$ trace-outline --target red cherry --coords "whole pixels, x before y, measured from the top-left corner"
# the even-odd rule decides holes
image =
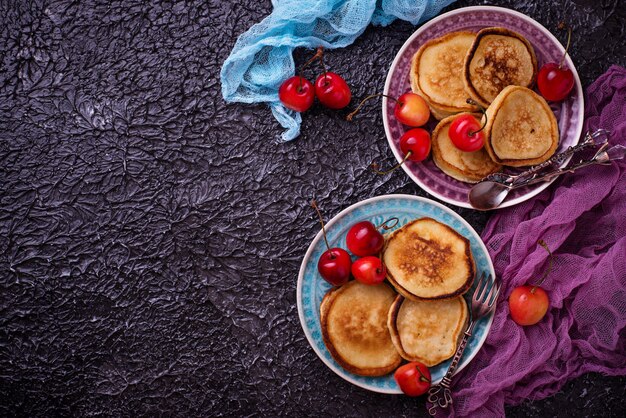
[[[282,83],[279,89],[279,98],[285,107],[298,112],[303,112],[309,109],[313,104],[315,92],[312,83],[303,77],[297,76],[293,76]]]
[[[431,144],[430,134],[425,130],[421,128],[414,128],[404,133],[400,139],[400,149],[405,155],[403,160],[392,168],[385,171],[379,171],[377,162],[370,165],[375,172],[380,175],[385,175],[390,173],[397,169],[401,166],[408,160],[416,162],[420,162],[427,158],[430,152]]]
[[[349,280],[350,276],[352,262],[349,254],[346,250],[339,248],[330,248],[321,255],[318,261],[318,270],[320,274],[326,281],[335,286],[339,286],[344,284]]]
[[[428,122],[430,115],[430,110],[425,100],[420,96],[412,92],[408,92],[403,94],[397,99],[395,108],[394,109],[394,114],[397,120],[403,124],[408,126],[417,127],[422,126]]]
[[[419,128],[414,128],[404,133],[400,139],[400,148],[408,160],[419,162],[427,158],[431,148],[431,142],[430,135],[426,130]]]
[[[547,293],[540,286],[549,274],[551,270],[553,262],[553,257],[552,253],[547,245],[543,240],[539,240],[538,244],[542,246],[549,254],[550,258],[548,268],[544,273],[542,277],[537,284],[533,286],[528,285],[516,287],[509,296],[509,303],[510,315],[515,322],[520,325],[533,325],[540,321],[545,315],[549,306],[549,299]]]
[[[449,127],[448,135],[454,145],[463,152],[473,152],[482,148],[484,144],[484,136],[481,130],[482,127],[475,117],[469,114],[463,114],[456,117]]]
[[[512,292],[509,298],[509,306],[511,317],[517,324],[526,326],[538,323],[545,315],[549,306],[549,299],[547,294],[543,288],[526,285],[515,288]]]
[[[386,268],[382,262],[381,259],[375,256],[366,256],[357,260],[353,263],[351,268],[352,274],[357,281],[370,285],[375,285],[383,282],[386,277]]]
[[[350,276],[352,260],[349,254],[346,250],[339,248],[330,248],[327,238],[323,218],[315,200],[312,200],[311,205],[316,211],[318,215],[322,229],[324,241],[327,249],[320,257],[318,261],[318,270],[321,276],[329,283],[336,286],[343,285],[349,280]]]
[[[383,96],[395,101],[394,115],[398,121],[405,125],[415,127],[422,126],[428,122],[430,115],[430,110],[425,100],[420,96],[411,92],[406,92],[397,99],[391,96],[384,94],[373,94],[363,99],[357,108],[346,117],[347,121],[351,121],[353,117],[357,114],[363,105],[369,100],[376,97]]]
[[[541,94],[546,100],[558,102],[567,97],[571,91],[574,85],[574,76],[572,71],[568,68],[562,67],[555,63],[550,63],[543,65],[538,74],[537,85]]]
[[[375,255],[380,252],[384,244],[384,237],[370,221],[363,221],[355,224],[348,231],[346,239],[348,249],[355,255],[362,257],[362,256]]]
[[[398,368],[394,373],[394,377],[404,394],[413,397],[425,394],[429,389],[431,385],[431,375],[429,369],[422,362],[410,362]]]
[[[327,107],[333,109],[341,109],[345,107],[350,103],[351,97],[351,92],[349,86],[343,78],[337,74],[332,72],[325,72],[318,77],[315,82],[315,93],[320,102]]]

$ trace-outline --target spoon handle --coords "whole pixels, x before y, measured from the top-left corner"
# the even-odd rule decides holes
[[[569,158],[577,152],[590,147],[597,146],[595,139],[601,137],[605,138],[599,144],[607,144],[609,131],[603,129],[599,129],[593,132],[587,132],[582,142],[575,146],[571,146],[561,153],[553,155],[551,158],[540,164],[536,165],[517,175],[508,175],[504,173],[494,173],[486,177],[484,180],[493,181],[515,187],[520,187],[526,185],[531,181],[535,183],[542,181],[536,176],[539,172],[548,167],[555,165],[560,166]]]
[[[528,181],[532,181],[537,173],[547,167],[554,165],[560,166],[575,153],[582,150],[596,145],[595,139],[602,136],[606,139],[600,143],[604,145],[607,141],[606,137],[609,132],[603,129],[599,129],[593,132],[587,132],[583,141],[579,145],[569,147],[564,151],[558,154],[556,154],[546,161],[540,164],[534,166],[518,175],[518,179],[513,184],[518,185],[515,183],[523,183],[528,184]]]
[[[546,173],[542,176],[531,179],[524,184],[516,185],[513,188],[530,185],[545,181],[551,180],[565,173],[572,173],[581,168],[597,164],[605,164],[610,163],[611,159],[606,150],[609,143],[605,143],[591,159],[580,161],[579,163],[569,167],[559,168]]]

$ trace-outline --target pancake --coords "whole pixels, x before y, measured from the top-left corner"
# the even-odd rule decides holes
[[[387,279],[401,295],[413,300],[430,299],[428,300],[453,298],[466,292],[470,287],[473,281],[475,270],[474,260],[471,253],[469,240],[448,226],[430,218],[420,218],[409,223],[389,235],[383,249],[383,260],[387,268]]]
[[[427,102],[434,117],[439,120],[456,113],[467,111],[477,111],[475,107],[466,103],[468,95],[465,89],[462,76],[465,57],[477,34],[470,32],[452,32],[438,38],[430,40],[420,47],[413,57],[410,74],[412,91],[422,96]]]
[[[389,311],[387,324],[391,334],[393,343],[402,357],[409,361],[420,361],[430,368],[448,359],[454,355],[469,321],[469,311],[465,301],[461,295],[451,299],[435,301],[414,301],[398,295]]]
[[[478,182],[488,175],[500,170],[501,166],[492,160],[484,147],[474,152],[465,152],[458,149],[451,141],[448,132],[450,125],[458,115],[454,115],[444,119],[435,127],[431,139],[431,146],[433,161],[444,173],[462,182],[474,183]],[[480,114],[473,114],[477,120],[480,120]]]
[[[545,100],[532,90],[523,87],[509,86],[498,95],[486,112],[487,119],[485,148],[494,162],[515,167],[539,164],[550,158],[556,151],[559,141],[559,132],[556,117]]]
[[[522,35],[504,28],[492,27],[479,31],[465,59],[463,70],[463,79],[467,93],[479,104],[486,108],[505,87],[512,85],[531,87],[535,81],[537,73],[537,62],[533,47]]]
[[[387,324],[387,315],[396,295],[392,288],[385,284],[373,285],[366,285],[356,281],[351,281],[341,287],[332,289],[324,296],[320,309],[321,324],[323,340],[332,357],[345,369],[354,374],[365,376],[382,376],[394,371],[400,364],[402,360],[391,340]]]

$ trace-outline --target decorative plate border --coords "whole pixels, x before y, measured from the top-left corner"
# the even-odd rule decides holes
[[[426,198],[415,196],[398,194],[375,197],[357,203],[345,209],[328,222],[326,226],[329,245],[346,248],[346,235],[349,228],[358,221],[369,220],[377,224],[392,216],[400,218],[397,228],[416,218],[427,216],[449,225],[469,240],[478,271],[485,271],[495,275],[492,263],[485,246],[477,233],[462,217],[443,205]],[[376,392],[394,394],[402,393],[396,383],[392,374],[381,377],[365,377],[352,374],[343,369],[331,356],[324,344],[321,332],[319,309],[322,297],[332,287],[321,278],[317,270],[317,261],[325,248],[321,230],[310,245],[303,259],[299,273],[297,287],[297,304],[300,321],[308,341],[320,359],[332,370],[344,379],[358,386]],[[478,321],[474,333],[470,339],[457,371],[462,370],[477,353],[486,338],[493,319],[493,314]],[[450,360],[430,369],[433,382],[439,382],[447,370]],[[472,289],[467,294],[472,295]]]
[[[397,54],[389,70],[383,93],[397,96],[410,90],[409,70],[412,57],[419,47],[428,40],[453,31],[464,30],[477,31],[483,27],[494,26],[502,26],[520,33],[530,41],[535,50],[539,67],[546,61],[559,62],[564,52],[564,48],[559,42],[545,27],[526,15],[509,9],[492,6],[472,6],[451,11],[433,19],[421,26],[405,43]],[[409,177],[423,189],[440,200],[461,207],[472,208],[468,200],[468,195],[471,185],[453,179],[439,170],[430,158],[421,163],[407,162],[401,166]],[[565,63],[574,72],[575,88],[568,98],[559,104],[550,104],[559,122],[560,140],[558,152],[578,143],[583,130],[584,108],[584,100],[582,88],[578,74],[568,54]],[[406,128],[392,117],[394,102],[384,97],[382,103],[383,120],[387,139],[397,161],[402,161],[403,155],[399,147],[399,138],[404,133]],[[499,208],[511,206],[533,197],[549,186],[550,182],[513,190]],[[563,167],[568,163],[569,159],[562,164]]]

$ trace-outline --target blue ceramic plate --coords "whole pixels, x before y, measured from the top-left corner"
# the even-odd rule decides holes
[[[353,205],[344,210],[327,223],[326,228],[330,246],[346,248],[346,234],[350,227],[359,221],[368,220],[377,225],[392,217],[400,218],[395,230],[415,218],[430,217],[450,226],[470,241],[478,272],[490,272],[493,278],[494,273],[493,266],[486,249],[479,236],[470,225],[457,214],[444,206],[426,198],[407,195],[387,195],[369,199]],[[332,370],[347,381],[366,389],[377,392],[395,394],[401,394],[392,374],[381,377],[364,377],[352,374],[342,368],[331,356],[324,344],[321,331],[319,309],[323,296],[331,287],[319,274],[317,268],[317,259],[326,250],[321,230],[307,250],[300,269],[297,287],[297,302],[300,321],[310,344],[322,361]],[[493,314],[479,320],[469,340],[457,372],[463,369],[477,353],[485,340],[493,319]],[[429,369],[434,383],[439,382],[447,370],[450,360]],[[473,286],[466,296],[473,294]]]

